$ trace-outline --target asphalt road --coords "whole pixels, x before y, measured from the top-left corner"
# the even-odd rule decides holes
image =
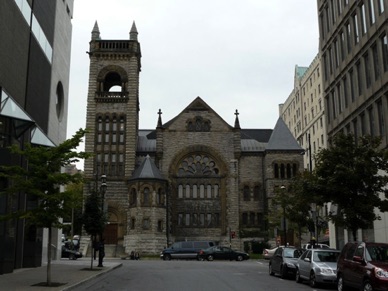
[[[122,267],[85,283],[74,290],[111,290],[117,291],[121,290],[148,291],[193,291],[195,290],[208,291],[255,290],[272,291],[335,290],[335,287],[312,288],[306,283],[298,284],[293,280],[284,280],[279,277],[268,276],[268,261],[260,260],[251,260],[239,262],[233,261],[219,261],[207,262],[179,260],[172,261],[146,260],[135,261],[124,260]]]

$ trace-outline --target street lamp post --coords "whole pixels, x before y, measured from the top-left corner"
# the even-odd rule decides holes
[[[100,193],[101,197],[101,214],[104,215],[104,205],[105,195],[107,187],[106,180],[106,176],[104,173],[101,177]],[[98,248],[99,254],[99,259],[98,257],[99,262],[98,267],[103,267],[103,257],[105,256],[104,245],[103,232],[101,232],[100,236],[100,240]]]
[[[286,247],[287,243],[287,237],[286,220],[286,212],[284,200],[284,196],[282,198],[283,215],[283,224],[284,240],[284,244]],[[280,188],[282,189],[282,195],[286,195],[284,193],[284,192],[286,188],[283,184]]]

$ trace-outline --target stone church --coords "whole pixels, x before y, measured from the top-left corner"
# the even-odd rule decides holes
[[[108,187],[104,197],[104,206],[109,218],[103,235],[106,244],[122,246],[127,254],[134,250],[147,254],[157,254],[165,247],[176,241],[185,240],[210,240],[242,250],[244,241],[263,240],[274,237],[268,228],[267,215],[268,202],[276,188],[288,183],[295,174],[303,169],[303,150],[294,139],[282,119],[278,119],[274,129],[244,129],[240,127],[238,113],[236,109],[234,125],[230,125],[200,97],[195,98],[173,119],[163,122],[161,109],[155,117],[156,128],[152,130],[139,130],[139,112],[140,108],[139,79],[141,68],[141,53],[137,30],[134,22],[129,34],[129,40],[109,40],[101,39],[97,21],[93,27],[89,51],[90,63],[86,127],[89,131],[85,138],[85,150],[94,154],[92,158],[85,161],[85,177],[90,182],[85,185],[85,195],[89,195],[91,187],[99,187],[99,176],[106,175]]]

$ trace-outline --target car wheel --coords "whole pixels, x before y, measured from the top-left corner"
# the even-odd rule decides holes
[[[274,273],[272,269],[272,265],[270,263],[269,265],[269,275],[272,276],[274,275]]]
[[[165,254],[167,255],[164,255],[164,260],[170,261],[171,260],[171,256],[169,254]]]
[[[370,282],[368,280],[364,282],[363,285],[362,291],[372,291],[373,289]]]
[[[213,261],[214,259],[213,255],[208,255],[207,258],[208,261]]]
[[[238,261],[243,261],[243,256],[242,255],[238,255],[236,259]]]
[[[309,283],[312,288],[313,286],[313,288],[317,286],[316,277],[314,272],[311,272],[310,277]]]
[[[297,268],[296,273],[295,279],[297,283],[301,283],[302,282],[302,278],[301,280],[299,269],[298,270]]]
[[[339,291],[343,291],[347,290],[347,289],[344,283],[343,276],[341,275],[339,275],[337,285],[337,290]]]
[[[283,266],[281,270],[281,278],[284,279],[287,277],[287,266]]]

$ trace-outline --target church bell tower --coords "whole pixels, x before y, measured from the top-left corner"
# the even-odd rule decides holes
[[[128,199],[126,182],[131,175],[135,167],[139,117],[139,75],[141,68],[141,54],[140,45],[137,38],[138,33],[134,22],[129,34],[129,40],[109,40],[101,39],[99,28],[96,21],[92,31],[89,51],[88,52],[90,59],[86,128],[88,132],[85,137],[85,151],[94,154],[89,159],[85,160],[84,171],[88,182],[84,190],[84,194],[88,195],[90,191],[100,187],[100,177],[105,174],[108,187],[104,199],[104,208],[107,212],[109,222],[106,226],[104,237],[106,244],[120,244],[125,234],[126,222],[126,209],[128,205]]]

